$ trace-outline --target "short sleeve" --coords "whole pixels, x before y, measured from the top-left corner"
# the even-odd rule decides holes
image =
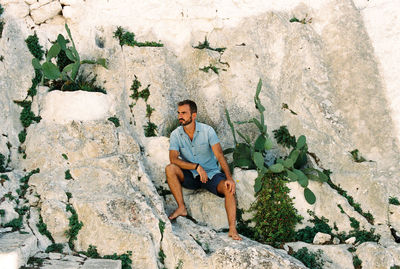
[[[179,151],[179,143],[177,135],[177,132],[175,131],[171,133],[170,140],[170,145],[169,150],[174,150]]]
[[[215,131],[211,126],[208,131],[208,136],[209,144],[212,146],[220,142],[220,140],[219,140]]]

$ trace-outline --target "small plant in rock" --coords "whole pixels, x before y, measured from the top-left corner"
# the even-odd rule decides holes
[[[5,211],[4,209],[0,209],[0,217],[4,217],[6,212]]]
[[[83,226],[83,224],[80,220],[79,222],[78,216],[76,211],[72,206],[71,204],[67,204],[66,209],[67,212],[68,210],[71,214],[72,215],[68,218],[69,220],[69,231],[68,229],[65,233],[68,239],[68,243],[71,250],[75,249],[74,248],[74,242],[77,238],[77,236],[80,230]]]
[[[291,23],[295,22],[303,24],[307,24],[308,22],[308,24],[312,23],[312,18],[308,18],[308,14],[306,14],[304,18],[300,20],[294,16],[289,20]]]
[[[354,161],[358,163],[364,162],[368,161],[362,156],[361,155],[358,149],[355,149],[349,152],[352,156]]]
[[[2,36],[4,25],[5,24],[3,20],[1,18],[0,21],[0,39]],[[3,13],[4,11],[4,9],[1,5],[0,3],[0,18]]]
[[[12,228],[12,231],[16,231],[21,229],[23,226],[23,220],[22,216],[18,216],[20,217],[14,219],[9,222],[2,225],[5,228],[9,227]]]
[[[54,239],[49,231],[48,232],[47,226],[44,222],[39,210],[39,221],[36,225],[38,229],[41,234],[46,236],[50,241],[54,243]]]
[[[72,90],[99,91],[104,93],[104,89],[99,90],[98,88],[94,87],[94,83],[95,79],[89,80],[82,74],[79,75],[79,70],[83,64],[97,64],[107,68],[106,60],[103,57],[96,60],[81,60],[80,56],[77,50],[69,28],[67,24],[64,25],[70,40],[68,40],[61,34],[58,35],[57,39],[46,54],[46,58],[43,64],[40,63],[40,59],[36,57],[32,60],[32,64],[35,69],[43,73],[44,77],[45,78],[53,81],[53,90],[55,85],[59,86],[59,90],[71,91]],[[65,61],[60,60],[63,54],[67,57],[70,63],[64,67]],[[53,59],[58,59],[58,66],[53,63]],[[67,45],[71,41],[72,46]]]
[[[353,261],[353,265],[355,269],[361,269],[362,267],[362,262],[357,255],[354,255],[352,261]]]
[[[27,134],[25,129],[21,131],[18,135],[19,140],[21,144],[25,142]]]
[[[107,119],[115,125],[115,127],[119,127],[120,125],[119,119],[116,117],[111,117]]]
[[[389,197],[389,204],[396,205],[396,206],[400,205],[400,203],[397,197]]]
[[[131,251],[127,251],[127,253],[119,255],[118,256],[115,252],[113,255],[107,255],[103,256],[104,259],[121,260],[122,265],[122,269],[131,269],[132,261],[130,257],[132,256],[132,252]]]
[[[62,157],[66,160],[68,160],[68,156],[66,154],[62,154]]]
[[[301,241],[309,243],[312,243],[315,236],[318,232],[333,235],[332,230],[332,229],[328,224],[329,220],[322,216],[321,218],[317,217],[314,212],[310,210],[307,210],[308,214],[313,218],[309,221],[314,224],[314,227],[310,227],[308,226],[304,228],[297,231],[296,232],[295,237],[296,241]]]
[[[316,269],[323,269],[324,263],[323,259],[322,258],[323,251],[319,250],[316,252],[309,251],[305,246],[292,254],[291,255],[295,258],[301,261],[303,264],[309,268]]]
[[[215,74],[219,75],[219,69],[221,69],[211,64],[208,66],[204,66],[204,67],[199,69],[199,70],[204,72],[207,73],[209,73],[207,72],[211,69]]]
[[[176,269],[182,269],[183,267],[183,262],[180,258],[177,265],[175,268]]]
[[[46,248],[45,252],[47,253],[54,252],[59,253],[63,253],[63,251],[64,245],[60,243],[54,243],[50,245]]]
[[[223,53],[226,49],[225,47],[217,48],[210,47],[210,43],[208,41],[206,36],[205,39],[203,43],[199,42],[199,44],[198,45],[193,47],[193,48],[198,49],[206,49],[214,51],[221,53]]]
[[[131,46],[133,47],[137,46],[138,47],[161,47],[165,46],[161,43],[159,43],[152,41],[139,42],[135,40],[135,34],[131,32],[127,31],[120,26],[119,26],[115,32],[114,33],[114,38],[118,38],[120,46],[122,47],[125,45]]]
[[[68,180],[73,179],[73,178],[69,169],[65,171],[65,179]]]
[[[274,137],[279,145],[280,144],[287,148],[294,147],[296,146],[296,140],[295,136],[290,135],[289,130],[288,132],[287,126],[280,126],[280,128],[276,130],[273,130],[274,136]]]

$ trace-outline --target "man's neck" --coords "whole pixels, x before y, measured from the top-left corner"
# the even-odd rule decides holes
[[[195,131],[196,127],[196,123],[195,121],[191,121],[193,122],[185,126],[183,126],[185,133],[187,133],[191,139],[193,139],[193,135]]]

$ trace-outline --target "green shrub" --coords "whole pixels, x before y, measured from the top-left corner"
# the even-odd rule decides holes
[[[300,222],[302,218],[294,207],[292,198],[289,195],[289,190],[281,176],[272,174],[267,174],[262,178],[263,184],[261,190],[256,193],[256,200],[251,207],[251,211],[253,212],[253,220],[255,224],[255,237],[258,241],[269,244],[275,244],[278,242],[284,242],[293,241],[295,238],[295,225]]]
[[[400,205],[400,203],[397,197],[389,197],[389,204],[396,205]]]
[[[21,144],[25,142],[27,134],[25,129],[21,131],[18,135],[19,140]]]
[[[354,149],[356,150],[350,151],[350,153],[352,156],[354,161],[358,163],[368,161],[363,157],[362,157],[358,149]]]
[[[144,127],[144,135],[147,137],[153,137],[157,136],[156,132],[157,128],[157,125],[156,125],[152,122],[149,121]]]
[[[58,243],[54,243],[50,245],[46,248],[45,252],[48,253],[52,252],[63,253],[63,248],[64,248],[63,244]]]
[[[304,247],[293,253],[292,256],[297,259],[301,261],[306,267],[313,269],[323,269],[324,262],[322,259],[323,250],[319,250],[316,252],[309,251],[306,247]]]
[[[115,127],[119,127],[120,125],[119,119],[116,117],[111,117],[107,119],[112,122],[115,126]]]
[[[7,223],[2,226],[5,227],[11,227],[12,229],[12,231],[16,231],[21,229],[23,226],[23,219],[20,215],[20,217],[14,219]]]
[[[162,47],[165,46],[161,43],[159,43],[151,41],[152,42],[147,41],[143,42],[139,42],[135,40],[135,34],[131,32],[124,30],[120,25],[114,33],[114,38],[117,38],[121,47],[125,45],[131,46],[133,47],[137,46],[138,47]]]
[[[65,171],[65,179],[68,180],[73,179],[73,178],[71,174],[69,169]]]
[[[362,267],[362,262],[357,255],[354,255],[353,258],[353,265],[355,269],[361,269]]]
[[[38,229],[41,234],[46,236],[50,241],[54,243],[54,240],[50,232],[48,231],[47,226],[43,221],[43,219],[39,211],[39,221],[36,225]]]
[[[71,250],[74,250],[74,242],[77,238],[77,236],[80,230],[83,226],[83,224],[80,220],[79,222],[78,216],[75,210],[72,206],[71,204],[67,204],[66,209],[67,212],[68,210],[71,214],[72,215],[68,218],[69,220],[69,231],[68,229],[65,233],[68,239],[68,243]]]
[[[198,49],[206,49],[216,51],[222,54],[226,49],[226,48],[222,47],[224,48],[216,48],[210,47],[210,45],[207,39],[207,37],[205,37],[205,39],[203,43],[199,42],[199,45],[198,46],[194,46],[193,48]]]
[[[274,136],[274,137],[279,145],[280,144],[286,147],[286,148],[295,147],[296,145],[296,140],[295,136],[291,136],[287,128],[287,126],[280,126],[280,128],[276,130],[273,130]]]
[[[107,255],[103,256],[104,259],[121,260],[122,264],[122,269],[131,269],[132,261],[130,257],[131,257],[132,253],[131,251],[127,251],[127,253],[119,255],[118,256],[115,252],[113,255]]]
[[[29,50],[34,57],[39,60],[42,60],[43,58],[44,52],[41,45],[39,44],[39,40],[35,32],[34,35],[30,35],[25,41]]]
[[[204,66],[204,67],[199,69],[199,70],[204,72],[207,73],[209,73],[207,72],[211,69],[215,74],[219,75],[219,68],[211,64],[208,66]]]
[[[302,229],[299,229],[295,234],[295,240],[297,241],[301,241],[309,243],[312,243],[315,236],[318,232],[329,234],[333,236],[332,229],[328,224],[329,220],[324,217],[318,218],[315,214],[315,213],[310,210],[306,211],[313,218],[309,221],[314,224],[314,227],[310,227],[308,226]]]

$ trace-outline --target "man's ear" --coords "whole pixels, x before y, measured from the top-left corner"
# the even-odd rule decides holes
[[[193,112],[195,113],[192,113],[192,120],[195,120],[197,116],[197,112]]]

